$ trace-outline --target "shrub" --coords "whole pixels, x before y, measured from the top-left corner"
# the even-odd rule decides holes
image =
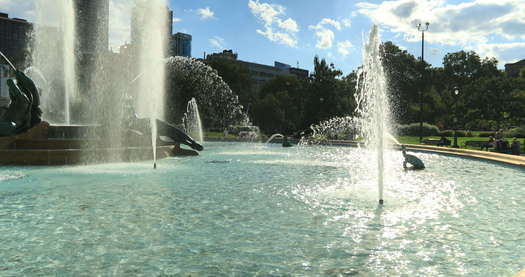
[[[463,130],[456,130],[458,138],[459,137],[472,137],[474,136],[472,132],[468,130],[467,131]],[[449,137],[453,137],[454,135],[454,130],[443,130],[445,131],[441,131],[439,135],[442,136]]]
[[[441,131],[439,135],[441,136],[450,137],[454,136],[454,131],[452,130],[445,130]]]
[[[420,134],[420,128],[419,123],[410,123],[412,124],[404,125],[399,125],[398,128],[398,134],[402,136],[419,136]],[[437,126],[426,123],[423,123],[422,134],[424,136],[438,136],[439,134],[439,129]]]
[[[492,136],[495,137],[495,132],[480,132],[479,135],[479,137],[488,137]]]
[[[521,126],[521,127],[511,129],[508,134],[509,134],[509,137],[525,138],[525,126]]]
[[[468,132],[470,131],[460,130],[455,131],[457,132],[457,136],[460,137],[466,137],[468,136]]]

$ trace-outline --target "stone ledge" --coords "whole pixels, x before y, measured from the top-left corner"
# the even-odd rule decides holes
[[[525,156],[521,156],[491,152],[475,150],[455,148],[446,148],[434,146],[420,145],[406,144],[408,149],[418,150],[422,150],[439,153],[449,154],[467,157],[471,157],[504,163],[525,168]]]

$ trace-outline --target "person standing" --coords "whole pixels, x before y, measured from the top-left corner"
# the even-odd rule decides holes
[[[511,154],[516,155],[520,155],[520,144],[516,137],[514,137],[511,145]]]

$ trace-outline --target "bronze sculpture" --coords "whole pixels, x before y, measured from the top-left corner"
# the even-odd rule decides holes
[[[31,123],[31,119],[32,97],[28,97],[14,82],[12,79],[8,79],[7,84],[9,88],[9,93],[11,101],[10,105],[0,119],[0,136],[10,136],[18,134],[26,131],[32,127]]]

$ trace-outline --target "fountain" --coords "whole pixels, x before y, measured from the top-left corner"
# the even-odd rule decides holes
[[[224,129],[231,125],[251,126],[249,116],[244,112],[244,108],[240,103],[237,95],[235,95],[226,83],[222,79],[215,70],[202,62],[192,58],[182,57],[178,56],[168,58],[166,62],[167,64],[167,73],[173,78],[168,81],[168,87],[167,91],[172,92],[183,91],[187,90],[195,93],[187,98],[180,94],[176,94],[169,96],[175,98],[175,109],[166,110],[170,117],[179,118],[183,118],[183,111],[187,108],[184,106],[193,96],[199,105],[199,110],[202,117],[202,121],[208,123],[207,128],[219,128]]]
[[[75,44],[76,46],[76,26],[73,1],[69,0],[62,0],[50,5],[48,0],[35,0],[35,27],[33,33],[33,37],[34,45],[31,52],[33,62],[32,67],[50,81],[46,84],[41,86],[43,98],[42,99],[43,105],[44,119],[51,122],[67,124],[71,124],[71,113],[70,108],[72,101],[77,101],[78,93],[78,86],[77,82]],[[63,99],[61,105],[55,100],[59,99],[61,94]]]
[[[138,109],[137,111],[139,116],[150,118],[151,133],[154,167],[156,167],[157,126],[156,119],[164,119],[164,96],[166,75],[164,66],[159,66],[159,62],[166,56],[166,49],[168,38],[166,34],[168,29],[166,19],[166,0],[137,0],[135,9],[139,12],[134,24],[137,31],[138,47],[138,67],[144,73],[138,81],[137,101]]]
[[[145,162],[99,164],[53,167],[0,166],[0,276],[81,276],[88,272],[95,276],[259,276],[510,276],[522,268],[524,213],[517,213],[525,204],[521,196],[525,193],[523,169],[470,158],[466,159],[424,152],[420,154],[433,165],[423,172],[388,170],[390,164],[402,165],[402,158],[398,151],[378,148],[380,137],[387,139],[388,126],[362,128],[357,135],[368,140],[371,148],[331,147],[315,144],[288,149],[253,143],[209,142],[206,154],[190,159],[159,159],[157,171],[151,170],[151,155],[150,138],[140,133],[150,133],[150,118],[129,121],[130,125],[143,123],[145,128],[129,128],[121,137],[124,146],[135,140],[142,142],[117,155],[125,158],[140,154]],[[195,97],[202,109],[213,114],[203,113],[203,117],[225,115],[225,119],[208,119],[218,126],[243,119],[244,114],[232,94],[212,70],[192,59],[171,58],[167,70],[198,85],[201,91]],[[383,90],[376,57],[372,59],[361,73],[359,93],[361,117],[379,121],[378,105],[386,104],[386,96],[364,94]],[[67,139],[57,140],[63,147],[49,151],[22,150],[48,141],[19,139],[10,143],[10,150],[0,151],[0,159],[26,154],[48,160],[53,156],[68,151],[77,154],[74,143],[85,143]],[[94,98],[116,100],[110,113],[93,104],[93,111],[110,122],[114,114],[121,119],[132,119],[133,97],[124,93],[105,94],[101,92]],[[352,118],[330,120],[313,129],[319,138],[343,135],[354,137]],[[387,205],[377,205],[377,171],[385,173]],[[89,145],[92,152],[114,152],[119,148],[117,142],[106,141],[110,148],[99,142]],[[95,134],[111,132],[103,120],[99,126],[93,126]],[[129,85],[131,77],[113,84],[116,92]],[[111,76],[117,69],[106,66],[100,67],[104,75]],[[381,152],[385,162],[383,170],[378,169],[377,152]],[[159,134],[170,129],[157,120]],[[234,107],[220,102],[223,97],[234,102]],[[162,156],[166,149],[159,145],[157,155]],[[377,28],[370,38],[377,38]]]
[[[360,134],[365,139],[367,147],[376,149],[376,161],[377,165],[374,170],[377,174],[378,193],[379,197],[379,203],[383,205],[384,173],[384,141],[388,134],[390,126],[390,115],[388,93],[386,82],[386,78],[382,63],[380,51],[380,40],[378,27],[374,25],[370,32],[368,42],[364,44],[363,57],[363,64],[357,74],[357,81],[355,98],[357,103],[356,112],[360,121]]]
[[[137,42],[134,46],[133,53],[132,68],[140,69],[141,75],[134,83],[129,77],[134,72],[122,71],[127,61],[110,54],[103,44],[97,42],[92,45],[79,45],[82,41],[77,42],[75,33],[76,29],[75,6],[73,0],[64,0],[51,6],[45,1],[37,0],[35,4],[36,16],[36,25],[33,36],[34,40],[32,55],[33,65],[25,71],[34,78],[35,85],[42,90],[45,120],[53,123],[31,124],[33,128],[26,133],[19,133],[15,136],[0,138],[1,151],[15,152],[23,149],[25,154],[2,155],[0,163],[17,164],[61,164],[152,159],[155,168],[157,159],[177,154],[192,155],[197,153],[180,149],[178,144],[185,144],[200,152],[203,147],[174,126],[164,121],[163,106],[166,77],[164,63],[167,41],[166,2],[162,0],[149,1],[141,0],[134,1],[137,16],[133,24]],[[90,35],[101,37],[104,28],[97,26],[90,26]],[[159,136],[168,137],[168,140],[158,141]],[[149,150],[151,154],[147,157],[144,153]],[[77,72],[77,66],[83,70]],[[63,100],[57,101],[61,95]]]
[[[197,139],[198,142],[202,144],[204,141],[203,131],[202,124],[198,107],[197,103],[195,98],[193,98],[188,102],[186,112],[183,118],[183,123],[185,131],[191,136]]]
[[[265,142],[266,144],[270,143],[273,139],[278,138],[283,138],[284,136],[284,135],[277,133],[278,134],[274,134]]]
[[[335,117],[325,121],[319,123],[319,124],[310,126],[311,135],[302,137],[300,144],[306,145],[310,145],[322,143],[327,140],[337,140],[341,139],[348,140],[358,140],[358,130],[360,126],[361,121],[354,117],[348,116],[344,117]]]

